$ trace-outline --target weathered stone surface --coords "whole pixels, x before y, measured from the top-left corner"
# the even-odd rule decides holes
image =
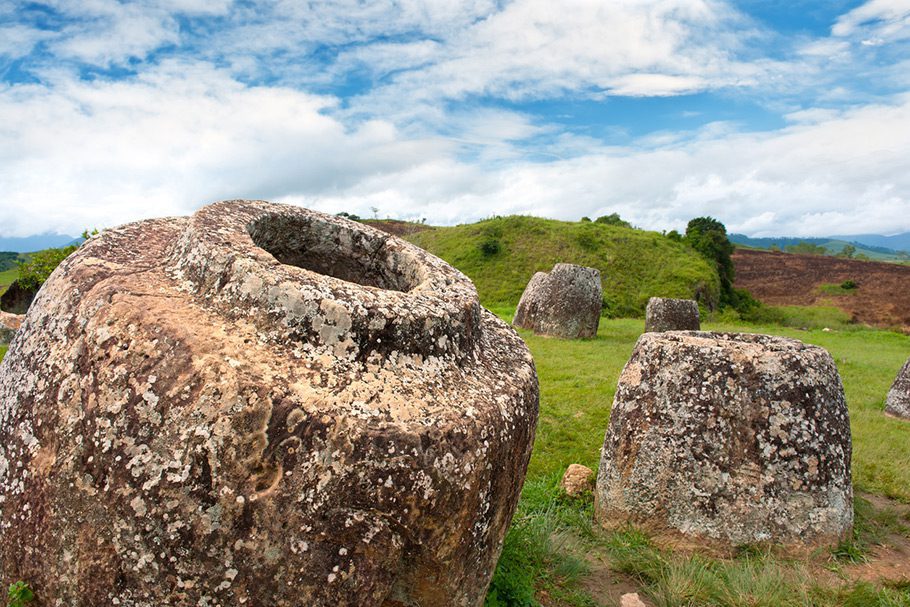
[[[560,482],[560,487],[569,495],[575,497],[593,489],[594,472],[586,466],[578,464],[569,465]]]
[[[602,288],[599,270],[578,265],[558,263],[550,273],[538,272],[532,277],[522,295],[513,320],[513,325],[532,330],[538,334],[567,338],[587,338],[596,336],[602,305]]]
[[[729,544],[773,542],[798,548],[832,543],[847,535],[852,527],[851,442],[849,422],[842,385],[833,360],[825,350],[790,339],[760,335],[693,332],[643,333],[621,375],[602,452],[595,494],[597,518],[606,525],[630,521]]]
[[[525,476],[537,417],[538,383],[530,353],[512,329],[479,306],[475,288],[463,274],[417,247],[363,225],[302,209],[256,201],[231,201],[205,207],[190,218],[148,220],[105,231],[63,262],[42,288],[0,369],[0,577],[29,582],[46,605],[147,607],[167,605],[370,606],[413,605],[480,606]]]
[[[648,302],[646,310],[645,332],[656,332],[686,330],[700,330],[700,321],[698,305],[695,300],[652,297]]]
[[[885,410],[888,414],[905,419],[910,420],[910,360],[909,358],[900,371],[887,395]]]
[[[8,344],[12,339],[22,323],[23,315],[18,315],[0,311],[0,344]]]
[[[0,297],[0,310],[15,314],[25,314],[36,295],[36,291],[22,288],[17,279],[8,286],[6,291]]]

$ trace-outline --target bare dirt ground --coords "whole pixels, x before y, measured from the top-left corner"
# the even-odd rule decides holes
[[[910,333],[910,266],[888,263],[855,260],[821,256],[738,249],[733,256],[736,273],[735,287],[745,289],[762,302],[772,305],[833,305],[850,314],[854,322],[880,327],[897,328],[906,333]],[[833,294],[822,292],[821,285],[838,285],[848,280],[854,281],[859,287],[849,294]]]
[[[880,544],[873,547],[869,556],[865,562],[852,565],[845,570],[846,575],[851,579],[872,582],[883,580],[900,581],[910,584],[910,535],[898,533],[889,533]],[[906,525],[910,525],[910,505],[901,503],[884,497],[870,494],[860,494],[870,502],[876,510],[895,512]]]

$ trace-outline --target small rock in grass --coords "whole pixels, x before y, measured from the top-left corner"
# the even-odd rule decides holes
[[[560,487],[570,496],[575,497],[593,489],[594,472],[586,466],[578,464],[571,464],[567,469],[560,483]]]
[[[620,603],[620,607],[647,607],[647,605],[642,601],[637,593],[626,593],[621,596]]]

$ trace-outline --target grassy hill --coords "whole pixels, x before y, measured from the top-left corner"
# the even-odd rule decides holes
[[[18,278],[18,269],[16,268],[0,271],[0,296],[4,293],[10,284]]]
[[[533,274],[538,271],[549,271],[556,262],[574,263],[599,269],[603,280],[605,314],[611,317],[640,316],[650,296],[698,298],[705,304],[714,305],[719,297],[719,281],[715,270],[703,257],[685,245],[657,233],[590,222],[567,222],[523,216],[508,216],[452,227],[436,227],[405,235],[407,239],[454,265],[474,281],[483,304],[488,307],[515,305]]]

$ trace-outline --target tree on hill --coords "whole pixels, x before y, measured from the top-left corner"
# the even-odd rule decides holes
[[[720,302],[722,306],[728,305],[736,307],[740,301],[733,287],[735,274],[732,256],[735,247],[728,238],[726,229],[723,223],[711,217],[699,217],[690,220],[687,226],[684,241],[710,261],[714,261],[720,281]]]
[[[853,244],[844,245],[840,252],[836,255],[839,257],[849,258],[847,259],[853,258],[857,251],[857,249]]]
[[[19,253],[13,252],[7,252],[0,252],[0,271],[3,271],[15,268],[19,262],[20,258]]]
[[[828,252],[825,247],[808,242],[800,242],[796,244],[786,246],[786,251],[791,253],[817,255],[824,255]]]
[[[72,245],[67,247],[48,249],[34,253],[29,260],[20,264],[18,276],[18,284],[20,288],[30,291],[36,291],[45,281],[59,264],[70,254],[77,249],[79,245]]]
[[[611,225],[622,227],[631,228],[632,227],[630,223],[622,219],[621,218],[618,213],[611,213],[613,214],[598,217],[593,221],[596,223]]]

